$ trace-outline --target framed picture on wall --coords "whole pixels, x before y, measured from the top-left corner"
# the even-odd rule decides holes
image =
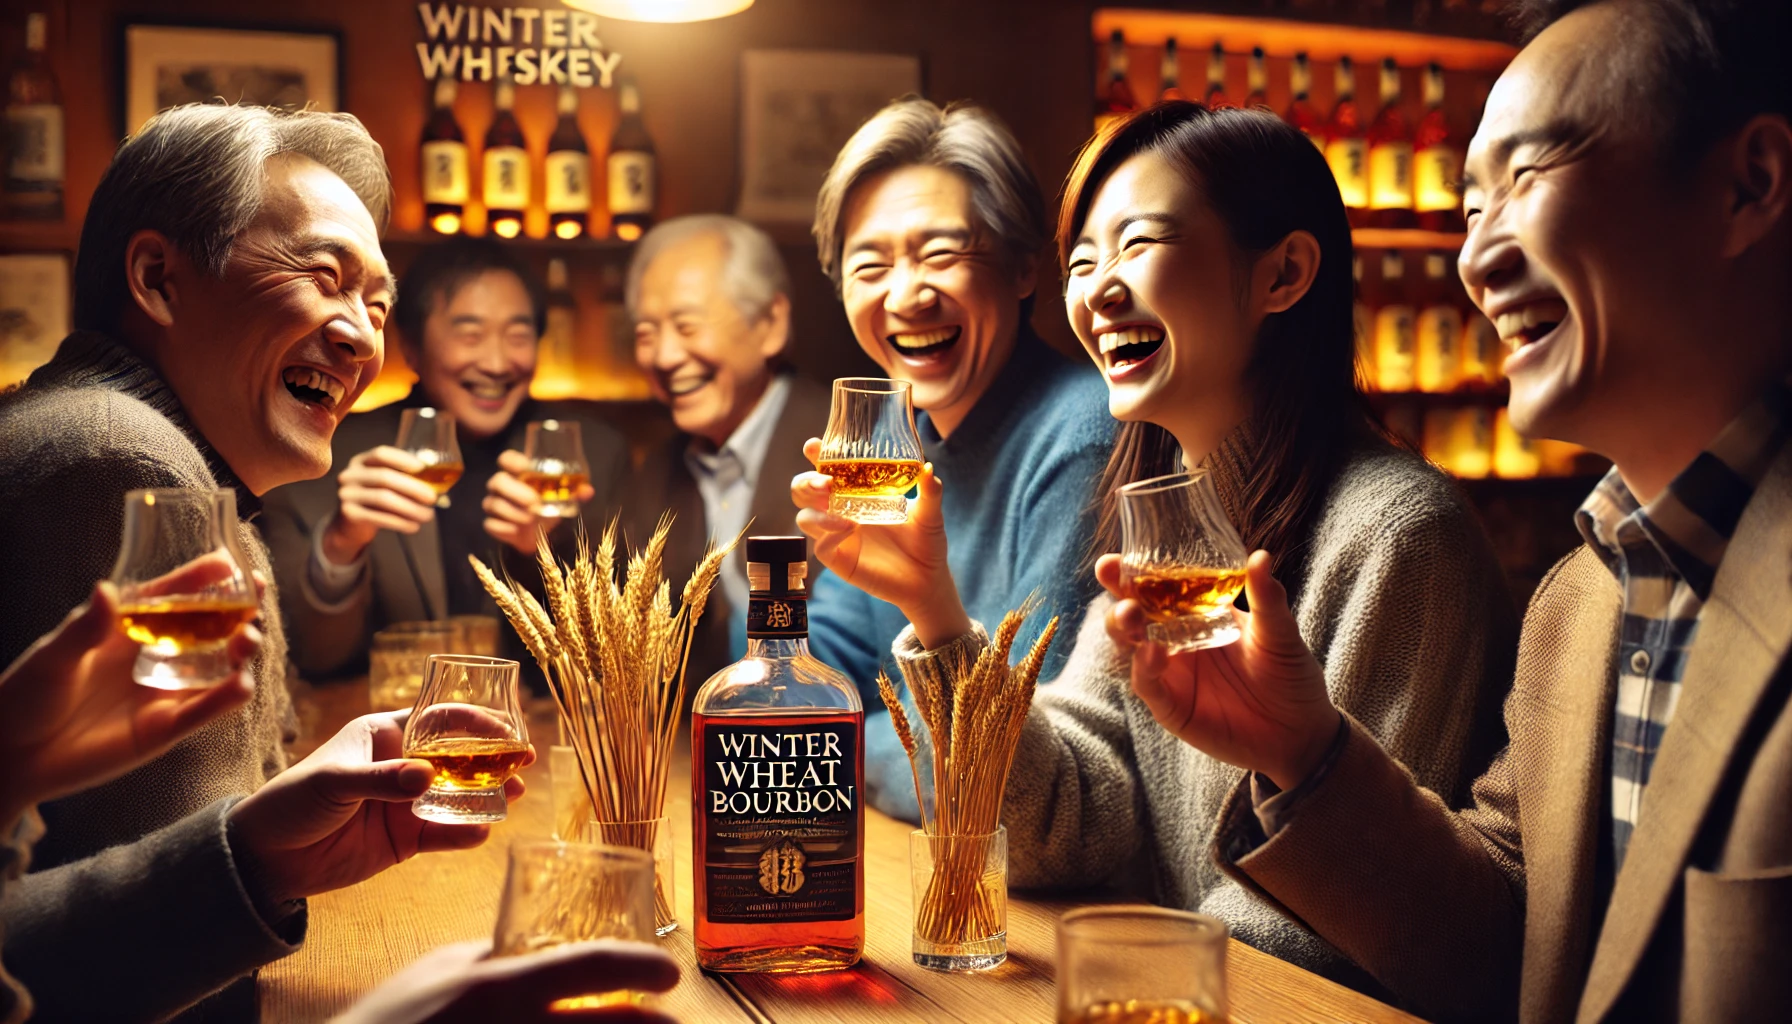
[[[340,39],[328,32],[266,30],[131,23],[124,25],[123,115],[126,134],[133,134],[156,112],[178,104],[218,100],[333,111],[340,106]]]
[[[741,192],[736,214],[761,223],[810,223],[817,192],[843,143],[875,112],[894,98],[921,91],[921,61],[911,55],[805,50],[749,50],[742,55]]]
[[[35,369],[48,361],[71,328],[71,275],[69,254],[65,252],[0,254],[0,389],[23,380]]]

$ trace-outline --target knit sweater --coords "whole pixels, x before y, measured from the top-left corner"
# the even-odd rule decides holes
[[[1323,667],[1332,700],[1369,728],[1425,785],[1455,805],[1503,740],[1499,707],[1511,679],[1517,621],[1499,566],[1479,521],[1447,478],[1414,455],[1376,443],[1350,458],[1331,485],[1290,588],[1300,633]],[[1106,884],[1130,888],[1164,905],[1212,914],[1230,923],[1233,935],[1275,956],[1358,987],[1371,987],[1366,975],[1317,937],[1229,878],[1206,855],[1221,807],[1243,773],[1196,750],[1160,726],[1130,687],[1129,661],[1107,637],[1104,618],[1112,600],[1104,595],[1088,608],[1062,676],[1036,693],[1010,773],[1002,818],[1009,831],[1010,879],[1018,887],[1062,888]],[[988,642],[981,625],[970,634],[930,652],[921,650],[911,627],[897,639],[893,650],[911,687],[922,672],[941,678],[942,661],[976,655]]]
[[[9,888],[1,908],[9,969],[31,989],[41,1020],[80,1015],[73,1007],[101,992],[98,966],[144,968],[147,988],[133,984],[109,993],[115,1012],[167,1013],[294,947],[263,925],[231,864],[220,810],[225,800],[251,793],[286,765],[283,745],[296,724],[285,683],[285,644],[268,552],[250,521],[260,505],[187,419],[174,393],[149,365],[105,335],[77,331],[21,389],[0,398],[0,607],[0,666],[11,662],[111,573],[121,539],[124,493],[135,488],[236,489],[240,548],[269,583],[257,624],[265,639],[252,667],[256,685],[250,703],[197,731],[154,760],[111,782],[40,806],[46,832],[31,853],[32,872]],[[173,861],[223,869],[209,880],[210,892],[170,892],[152,867]],[[114,943],[96,948],[88,914],[104,894]],[[135,944],[158,932],[180,940]],[[205,907],[236,918],[226,921],[199,913]],[[233,947],[215,958],[206,951],[223,942]],[[260,935],[259,944],[239,941],[241,934]]]

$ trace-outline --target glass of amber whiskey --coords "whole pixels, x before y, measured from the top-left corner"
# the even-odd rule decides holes
[[[524,454],[531,461],[531,468],[520,475],[521,481],[535,490],[540,497],[539,515],[551,518],[576,518],[579,513],[578,492],[589,483],[589,470],[582,444],[581,428],[578,422],[549,419],[528,424]]]
[[[1118,489],[1123,532],[1121,583],[1123,590],[1138,602],[1148,619],[1147,636],[1174,652],[1227,645],[1241,636],[1231,605],[1244,587],[1246,547],[1224,512],[1210,474],[1202,469],[1135,482]]]
[[[413,802],[413,813],[426,820],[454,823],[496,822],[508,816],[503,786],[529,758],[530,750],[518,689],[518,662],[470,655],[438,654],[427,657],[423,685],[404,730],[404,757],[427,760],[437,772],[428,791]]]
[[[464,462],[457,441],[456,423],[451,415],[432,408],[409,408],[402,412],[396,446],[414,456],[420,464],[420,468],[410,474],[433,489],[437,493],[436,508],[450,507],[449,491],[464,473]]]
[[[678,928],[677,914],[676,877],[671,820],[668,815],[656,819],[639,821],[603,821],[593,817],[586,824],[582,839],[588,843],[632,848],[650,854],[654,865],[654,935],[665,936]]]
[[[1221,920],[1205,915],[1150,906],[1097,906],[1067,912],[1057,925],[1058,1024],[1225,1024],[1228,1007],[1225,964],[1229,930]]]
[[[913,919],[912,956],[917,966],[944,972],[972,972],[992,969],[1006,961],[1007,837],[1005,826],[990,834],[936,835],[919,829],[911,833],[910,856]]]
[[[132,676],[139,683],[161,689],[188,689],[215,686],[231,675],[227,646],[232,635],[258,615],[258,593],[240,542],[234,490],[140,489],[125,494],[124,526],[118,558],[110,578],[118,588],[120,624],[130,638],[141,645]]]
[[[822,442],[816,470],[833,478],[828,512],[864,524],[893,524],[907,521],[907,495],[919,479],[923,465],[923,454],[913,415],[910,383],[880,378],[841,378],[834,381],[829,421]]]
[[[522,955],[574,942],[601,939],[648,941],[654,936],[654,874],[651,856],[635,848],[574,842],[535,842],[512,844],[494,933],[492,955],[498,957]],[[592,992],[551,1002],[551,1011],[571,1012],[645,1003],[646,994],[625,989]]]

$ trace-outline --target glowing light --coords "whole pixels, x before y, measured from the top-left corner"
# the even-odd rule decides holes
[[[707,20],[736,14],[752,6],[753,0],[561,0],[566,7],[597,14],[601,17],[635,21],[668,23]]]
[[[554,233],[558,238],[569,240],[579,237],[583,232],[583,226],[575,221],[567,220],[554,225]]]
[[[620,240],[631,242],[638,240],[643,235],[643,228],[639,225],[631,222],[615,225],[615,234]]]
[[[507,240],[518,236],[522,227],[521,221],[513,218],[495,219],[491,224],[492,232]]]
[[[446,235],[456,234],[460,231],[462,223],[461,214],[445,212],[434,216],[431,221],[431,227],[439,233]]]

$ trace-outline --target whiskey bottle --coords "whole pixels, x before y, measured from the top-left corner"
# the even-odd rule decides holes
[[[1392,228],[1409,228],[1415,226],[1412,173],[1413,145],[1401,107],[1400,73],[1393,59],[1383,59],[1379,75],[1381,108],[1369,131],[1369,190],[1370,224],[1375,227]]]
[[[1464,229],[1459,192],[1462,158],[1450,135],[1444,111],[1444,82],[1442,67],[1434,62],[1426,67],[1423,97],[1426,110],[1414,135],[1414,203],[1419,226],[1428,230],[1445,231],[1460,231]]]
[[[587,232],[591,197],[589,148],[577,122],[578,92],[570,86],[561,86],[558,98],[558,122],[550,139],[544,163],[544,202],[549,218],[549,231],[557,238],[569,240],[580,237]]]
[[[495,115],[485,137],[482,167],[483,200],[487,211],[487,231],[506,239],[516,238],[522,232],[524,212],[529,202],[529,163],[523,134],[513,111],[515,86],[507,76],[499,80],[495,90]]]
[[[1203,102],[1210,110],[1236,106],[1228,96],[1225,90],[1225,54],[1222,44],[1216,41],[1211,48],[1207,65],[1206,84]]]
[[[1180,87],[1180,72],[1179,47],[1176,37],[1170,36],[1166,42],[1161,67],[1159,100],[1167,102],[1187,99]]]
[[[1340,58],[1335,70],[1336,103],[1327,126],[1326,156],[1340,190],[1341,197],[1353,225],[1360,226],[1368,205],[1367,141],[1362,134],[1360,116],[1355,99],[1355,73],[1353,61],[1348,56]]]
[[[1299,130],[1324,154],[1327,142],[1324,121],[1310,102],[1311,80],[1311,70],[1308,56],[1304,51],[1295,55],[1290,74],[1290,83],[1292,99],[1284,118],[1287,123]]]
[[[424,130],[421,146],[422,189],[425,202],[425,219],[431,229],[442,234],[458,234],[462,229],[465,205],[469,198],[469,159],[464,133],[453,112],[457,88],[456,80],[446,74],[436,81],[434,88],[434,108]]]
[[[1252,49],[1247,67],[1247,95],[1244,105],[1246,110],[1261,107],[1268,108],[1267,90],[1267,74],[1265,52],[1261,46]]]
[[[579,369],[576,356],[577,327],[576,304],[569,287],[568,267],[565,259],[554,257],[547,262],[544,327],[539,346],[539,367],[530,387],[531,397],[541,400],[574,398],[579,390]]]
[[[693,703],[692,748],[695,949],[700,968],[728,972],[806,973],[850,967],[860,959],[865,940],[863,849],[863,709],[857,690],[847,678],[810,655],[807,644],[806,544],[802,537],[750,537],[746,544],[749,597],[746,657],[713,676],[698,692]]]
[[[1121,29],[1113,29],[1108,44],[1108,80],[1104,91],[1097,99],[1094,117],[1094,128],[1097,133],[1108,123],[1133,111],[1138,105],[1127,80],[1128,62],[1125,40]]]
[[[8,76],[5,121],[4,215],[10,219],[55,220],[62,219],[65,166],[64,117],[57,83],[46,56],[47,15],[33,12],[26,16],[26,48],[15,61]]]
[[[1381,301],[1374,310],[1375,356],[1378,389],[1384,392],[1408,392],[1415,388],[1416,315],[1406,285],[1404,260],[1398,251],[1387,251],[1382,255],[1380,285]]]
[[[1447,392],[1456,389],[1461,377],[1461,343],[1463,328],[1463,318],[1457,299],[1459,293],[1450,279],[1448,253],[1432,252],[1425,255],[1424,305],[1419,309],[1416,332],[1415,381],[1418,390],[1429,392]]]
[[[608,202],[613,235],[624,241],[638,240],[652,223],[656,196],[656,157],[654,145],[641,117],[641,103],[638,88],[633,81],[623,81],[619,88],[620,121],[611,138],[606,164]]]

